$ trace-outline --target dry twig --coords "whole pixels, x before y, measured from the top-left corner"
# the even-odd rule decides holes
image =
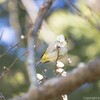
[[[100,28],[98,27],[98,25],[95,25],[95,23],[93,23],[93,21],[86,15],[83,14],[82,11],[75,5],[70,0],[66,0],[67,3],[69,3],[70,6],[72,6],[72,8],[74,8],[77,12],[79,16],[81,16],[84,19],[88,21],[90,24],[91,25],[100,32]],[[97,24],[98,24],[98,23]]]
[[[11,51],[11,50],[20,44],[23,40],[27,38],[27,34],[25,37],[24,35],[24,38],[19,40],[19,41],[10,47],[10,48],[0,55],[0,59],[1,58]]]
[[[5,66],[4,69],[5,70],[0,77],[1,80],[6,74],[6,73],[10,71],[10,70],[17,61],[27,53],[25,51],[24,53],[14,60],[12,64],[10,66],[6,68]]]

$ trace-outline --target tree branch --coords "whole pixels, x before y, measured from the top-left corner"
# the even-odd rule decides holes
[[[2,100],[6,100],[6,99],[2,93],[1,91],[0,93],[0,97]]]
[[[80,66],[74,69],[73,71],[69,72],[68,72],[67,76],[63,77],[54,78],[46,81],[43,85],[37,88],[32,89],[27,93],[23,96],[15,99],[11,99],[13,100],[47,100],[51,99],[55,97],[59,97],[64,94],[68,94],[70,93],[82,85],[88,82],[89,83],[93,82],[99,79],[100,79],[100,58],[98,58],[90,62],[86,65],[82,66],[82,67]]]
[[[37,99],[37,100],[41,99],[42,100],[46,100],[51,99],[55,97],[58,97],[64,94],[68,94],[75,90],[75,89],[79,87],[83,84],[88,82],[92,82],[98,79],[100,79],[100,57],[99,59],[95,59],[95,60],[89,63],[85,66],[81,67],[79,67],[75,69],[71,72],[68,73],[66,77],[53,78],[53,79],[47,81],[38,89],[38,93],[39,95]],[[28,97],[32,97],[32,96],[34,92],[31,91],[30,96]],[[33,99],[29,99],[31,100]]]
[[[38,14],[37,18],[34,24],[34,28],[32,33],[31,31],[29,35],[28,33],[28,50],[27,63],[27,67],[29,75],[30,80],[33,85],[33,86],[37,86],[37,81],[35,67],[35,49],[34,51],[35,39],[37,38],[37,34],[42,24],[44,18],[48,10],[52,4],[52,1],[54,0],[47,0],[43,5],[40,10]]]
[[[0,59],[1,58],[11,51],[11,50],[20,44],[23,40],[27,38],[27,35],[17,41],[15,44],[10,47],[10,48],[0,55]]]
[[[28,45],[28,49],[27,62],[27,66],[26,64],[27,68],[27,69],[30,81],[32,86],[37,86],[37,80],[35,66],[35,51],[34,47],[35,43],[34,37],[30,35],[32,32],[31,30],[31,33],[28,34],[28,38],[27,41]]]
[[[27,12],[31,19],[33,24],[36,22],[36,16],[38,16],[38,12],[39,10],[36,5],[34,1],[35,0],[21,0]],[[52,32],[45,21],[44,20],[41,28],[41,33],[45,36],[52,37],[53,40],[55,38],[55,36],[54,32]],[[42,37],[44,41],[48,41],[46,42],[50,43],[50,39],[49,41],[48,38]],[[48,36],[47,34],[48,32]]]
[[[53,2],[53,0],[46,0],[46,2],[44,3],[39,11],[39,12],[34,24],[33,34],[31,35],[37,36],[38,31],[40,28],[44,19],[46,14],[47,14],[48,10],[51,6]]]

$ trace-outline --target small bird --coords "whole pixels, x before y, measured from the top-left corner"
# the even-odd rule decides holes
[[[68,50],[67,40],[66,42],[65,38],[63,34],[59,35],[58,35],[56,39],[57,40],[52,43],[52,45],[51,43],[41,57],[40,61],[36,63],[36,66],[40,64],[40,63],[53,62],[58,60],[64,58]]]

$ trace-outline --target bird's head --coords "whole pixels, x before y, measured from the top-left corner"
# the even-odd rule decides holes
[[[68,44],[68,38],[65,38],[63,34],[59,35],[58,35],[56,39],[56,40],[59,44],[60,47],[63,47]]]

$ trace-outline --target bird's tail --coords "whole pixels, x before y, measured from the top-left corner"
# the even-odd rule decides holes
[[[37,68],[40,64],[44,63],[48,63],[50,61],[43,62],[39,61],[38,62],[37,61],[35,65]]]

